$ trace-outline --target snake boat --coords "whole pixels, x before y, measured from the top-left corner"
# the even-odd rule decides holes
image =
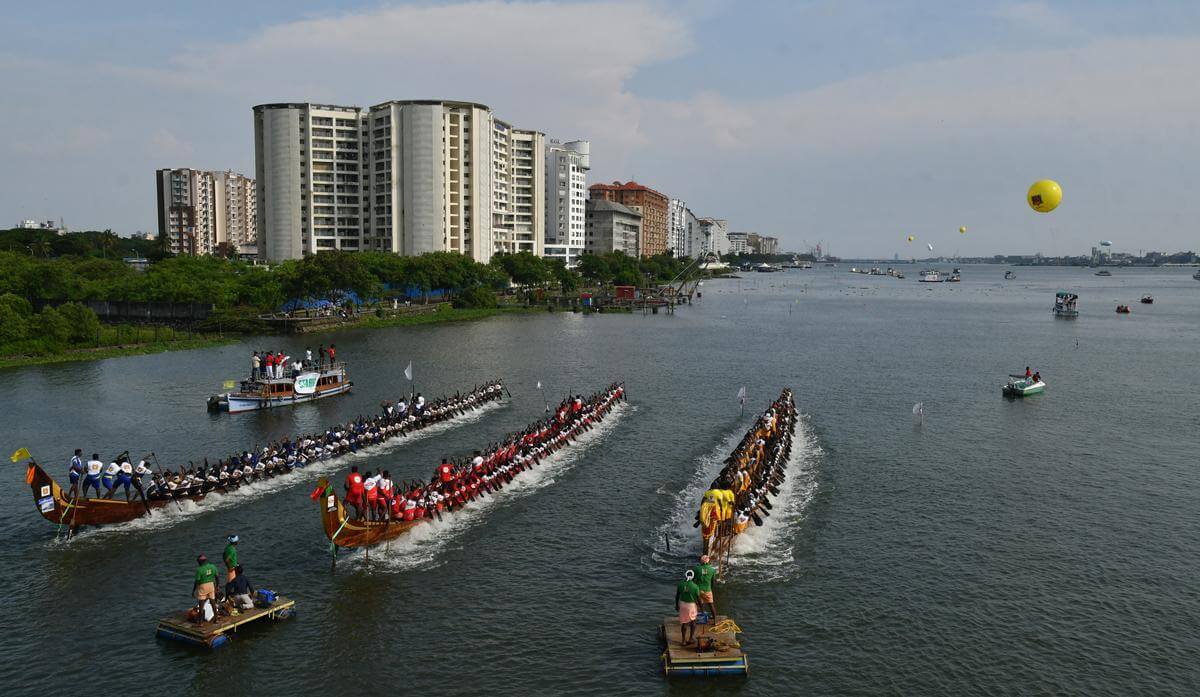
[[[449,515],[479,497],[497,494],[508,484],[552,454],[568,447],[583,433],[600,424],[625,397],[624,386],[617,383],[585,400],[566,399],[553,415],[534,422],[522,431],[508,436],[501,444],[480,452],[473,458],[460,460],[441,478],[436,477],[428,483],[417,483],[395,493],[393,513],[374,520],[348,514],[345,501],[326,478],[321,478],[309,497],[319,505],[322,525],[336,559],[336,549],[368,547],[398,538],[423,523]]]
[[[735,539],[752,524],[762,525],[764,516],[770,516],[770,496],[779,494],[779,485],[785,480],[787,463],[790,456],[797,416],[793,395],[790,389],[784,389],[781,394],[755,422],[726,461],[725,465],[703,497],[697,517],[705,552],[718,564],[718,572],[723,571]]]

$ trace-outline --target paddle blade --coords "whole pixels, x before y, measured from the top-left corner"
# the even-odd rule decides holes
[[[319,499],[323,492],[326,487],[319,485],[310,493],[310,499],[315,502]]]
[[[756,526],[763,526],[764,522],[761,517],[760,517],[755,513],[751,513],[751,517],[753,521]]]

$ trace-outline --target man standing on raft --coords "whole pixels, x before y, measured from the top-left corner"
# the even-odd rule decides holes
[[[684,580],[677,585],[675,603],[680,624],[681,638],[683,645],[690,645],[695,638],[696,629],[695,624],[697,616],[697,605],[700,591],[697,585],[693,580],[695,573],[690,569],[685,572]]]

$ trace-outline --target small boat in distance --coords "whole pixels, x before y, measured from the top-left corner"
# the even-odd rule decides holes
[[[1130,314],[1131,311],[1128,305],[1122,305],[1124,304],[1116,306],[1116,313],[1121,314]]]
[[[1006,384],[1002,386],[1002,394],[1007,397],[1022,397],[1042,393],[1045,388],[1045,382],[1040,380],[1035,380],[1031,377],[1027,378],[1023,376],[1012,375]]]
[[[1112,276],[1111,272],[1105,269],[1102,269],[1094,274],[1097,276],[1106,277]]]
[[[921,277],[918,282],[931,283],[936,283],[943,282],[939,271],[932,270],[921,271]]]
[[[1153,304],[1154,300],[1152,296],[1146,293],[1139,301],[1143,304]]]
[[[1015,272],[1009,270],[1005,272],[1004,277],[1005,280],[1012,280],[1017,277]]]
[[[961,276],[957,268],[944,282],[955,282],[953,283],[961,282]]]
[[[1055,304],[1051,311],[1056,317],[1075,318],[1079,316],[1079,312],[1077,307],[1078,295],[1064,291],[1059,291],[1056,293]]]
[[[1199,270],[1194,274],[1193,274],[1192,278],[1196,280],[1200,280],[1200,270]]]
[[[225,411],[236,413],[297,404],[347,393],[354,384],[347,379],[346,365],[343,361],[290,372],[280,377],[263,378],[241,381],[239,391],[210,396],[208,403],[208,411]]]

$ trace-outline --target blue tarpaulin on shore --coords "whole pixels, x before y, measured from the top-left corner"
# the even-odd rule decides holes
[[[338,291],[325,298],[298,298],[290,300],[281,305],[280,310],[286,312],[301,309],[323,309],[333,307],[340,307],[350,303],[357,306],[364,303],[354,291]]]

